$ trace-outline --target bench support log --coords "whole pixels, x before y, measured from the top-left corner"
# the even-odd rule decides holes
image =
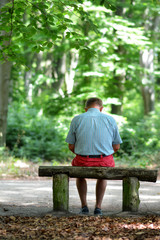
[[[56,211],[68,211],[69,205],[69,178],[68,174],[55,174],[53,177],[53,209]]]
[[[139,205],[140,203],[139,194],[138,190],[139,191],[140,184],[137,178],[133,177],[128,177],[130,178],[124,178],[123,181],[123,211],[129,211],[134,212],[138,211]]]

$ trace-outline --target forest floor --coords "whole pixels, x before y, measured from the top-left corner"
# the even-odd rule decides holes
[[[70,180],[70,198],[69,213],[62,213],[53,211],[52,198],[52,182],[51,178],[39,178],[37,175],[37,165],[33,164],[29,166],[30,172],[30,177],[26,172],[28,168],[24,164],[17,174],[6,174],[2,172],[0,182],[0,239],[84,239],[93,239],[97,240],[101,239],[105,240],[110,239],[160,239],[160,180],[154,183],[141,182],[140,190],[139,190],[141,202],[138,213],[122,212],[122,181],[108,181],[108,184],[103,203],[103,217],[95,217],[93,214],[95,202],[95,180],[88,180],[88,203],[90,210],[90,214],[87,216],[79,216],[80,203],[74,178]]]

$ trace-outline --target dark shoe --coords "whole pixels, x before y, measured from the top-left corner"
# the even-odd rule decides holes
[[[85,215],[86,213],[86,216],[89,212],[89,210],[87,206],[85,206],[81,208],[80,214],[84,214]]]
[[[96,207],[94,211],[94,215],[100,215],[101,217],[102,213],[102,210],[101,209]]]

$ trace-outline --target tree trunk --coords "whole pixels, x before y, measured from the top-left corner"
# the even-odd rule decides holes
[[[115,93],[113,93],[113,97],[118,98],[119,102],[119,104],[112,104],[111,107],[111,113],[113,114],[122,115],[123,107],[123,94],[124,90],[125,74],[126,76],[125,70],[124,70],[122,65],[121,65],[118,60],[118,71],[120,67],[121,68],[120,71],[122,73],[117,74],[117,72],[115,68],[114,75],[114,84],[116,88],[115,89]],[[123,6],[124,0],[121,0],[117,5],[116,13],[115,14],[119,16],[123,16],[125,11]],[[123,45],[118,45],[118,47],[115,51],[116,54],[121,57],[122,56],[126,53],[125,52]],[[117,63],[117,61],[115,61],[115,66]],[[116,36],[116,32],[115,30],[115,34]]]
[[[56,80],[57,81],[53,83],[53,87],[55,91],[59,91],[61,89],[62,85],[63,84],[65,80],[66,64],[66,54],[64,51],[61,56],[61,58],[60,56],[54,64],[56,65],[56,66],[54,70],[54,77]]]
[[[121,67],[120,72],[118,75],[117,70],[114,71],[114,83],[113,81],[115,92],[113,92],[113,97],[118,98],[119,102],[119,104],[112,104],[111,107],[111,113],[113,114],[122,115],[123,107],[123,101],[124,87],[125,77],[126,73],[122,66],[117,67],[119,68]],[[116,49],[116,54],[119,56],[121,56],[126,53],[125,52],[123,46],[119,45],[117,51]],[[116,62],[115,63],[116,65]]]
[[[122,115],[122,104],[116,105],[117,104],[112,104],[111,107],[111,113],[114,114],[118,115]]]
[[[7,122],[8,104],[9,88],[9,84],[11,68],[11,63],[7,61],[7,58],[4,63],[0,62],[0,147],[1,147],[5,146],[6,142],[6,134]],[[1,0],[0,3],[0,9],[7,3],[10,1],[6,0]],[[10,43],[6,41],[4,44],[7,46]],[[5,32],[1,32],[1,36],[2,36],[6,34]]]
[[[66,88],[67,94],[71,94],[73,89],[74,83],[75,72],[75,68],[77,67],[79,55],[78,52],[76,53],[71,50],[70,55],[69,53],[70,57],[69,66],[68,65],[67,70],[69,67],[69,71],[66,71],[65,81],[66,85]]]
[[[141,85],[142,94],[144,105],[144,114],[146,115],[155,110],[155,91],[154,68],[154,54],[155,56],[154,49],[152,48],[149,49],[149,48],[142,51],[140,53],[140,64],[143,69],[144,69],[142,73],[141,74],[141,79],[142,87]],[[158,15],[153,17],[148,18],[149,14],[149,8],[146,8],[144,15],[145,22],[144,23],[145,32],[152,31],[151,39],[155,39],[157,38],[157,34],[156,34],[159,30],[159,26],[160,26],[159,22],[160,18]]]
[[[83,52],[82,57],[83,55],[83,63],[81,64],[85,65],[85,68],[84,72],[83,72],[82,71],[82,75],[83,77],[83,73],[85,72],[89,71],[88,72],[92,70],[92,66],[91,57],[87,52]],[[89,36],[90,24],[89,25],[88,21],[84,21],[83,24],[83,30],[84,36],[88,37]],[[89,86],[91,85],[92,77],[90,76],[84,76],[83,79],[83,86]],[[89,41],[86,41],[85,45],[87,46],[89,43]]]
[[[154,69],[153,65],[154,57],[154,53],[153,49],[146,49],[140,53],[140,64],[144,69],[143,73],[141,75],[142,86],[141,87],[142,94],[144,105],[144,114],[146,115],[150,112],[154,111],[155,96],[154,83]]]
[[[10,71],[11,67],[11,63],[10,62],[6,62],[2,64],[0,64],[0,147],[5,146],[6,140],[6,134],[7,122],[8,104],[9,87]]]
[[[157,94],[157,100],[160,101],[160,75],[157,76],[156,84],[158,85]],[[160,71],[160,52],[158,52],[157,57],[157,63],[158,69],[156,70]]]

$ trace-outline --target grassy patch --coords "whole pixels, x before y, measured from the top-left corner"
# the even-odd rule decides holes
[[[33,162],[23,158],[24,159],[17,158],[13,156],[11,156],[9,152],[5,149],[4,148],[0,148],[0,177],[1,179],[10,178],[37,178],[38,176],[38,167],[41,165],[53,166],[64,165],[70,165],[70,163],[64,162],[65,163],[61,163],[57,160],[54,160],[49,162],[45,161],[45,162],[38,158],[36,162]]]

